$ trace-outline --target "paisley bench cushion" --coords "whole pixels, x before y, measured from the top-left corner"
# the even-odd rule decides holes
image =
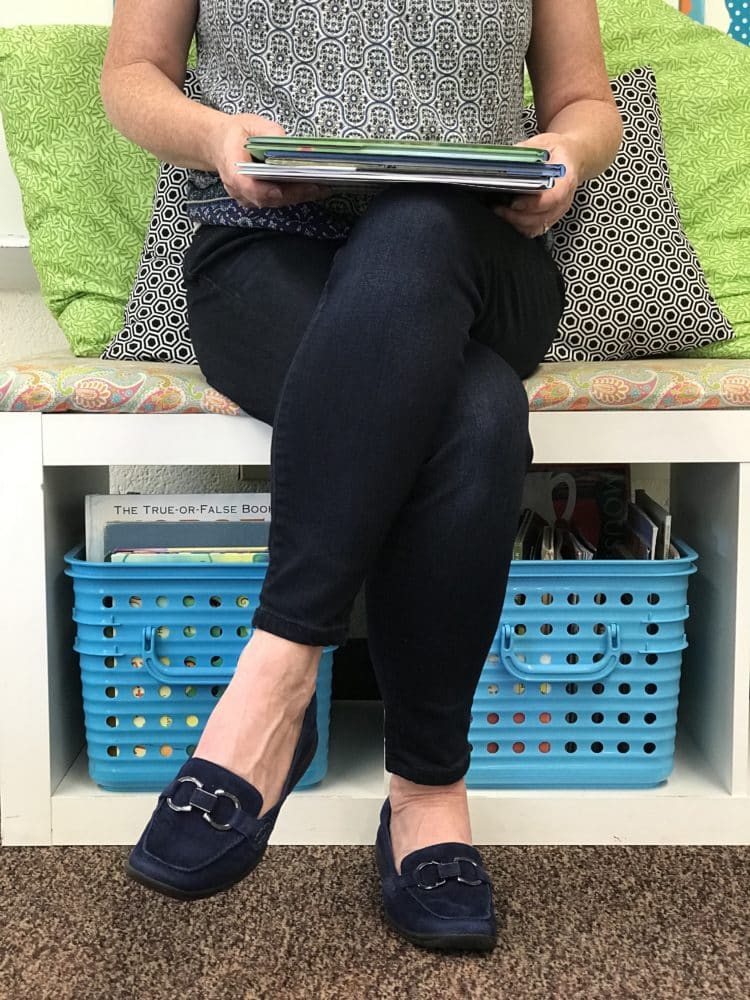
[[[689,360],[649,359],[601,363],[578,363],[560,362],[544,364],[525,382],[531,411],[567,410],[590,411],[598,410],[713,409],[750,408],[750,360],[694,359]]]
[[[0,366],[0,410],[18,412],[171,413],[212,413],[244,415],[238,406],[209,386],[197,366],[154,362],[110,361],[77,358],[64,354],[42,356]],[[594,410],[703,409],[750,408],[750,360],[712,359],[678,360],[652,359],[606,363],[545,363],[525,382],[531,411]]]
[[[122,413],[218,413],[239,415],[242,410],[208,385],[197,366],[165,363],[106,361],[79,358],[63,353],[38,357],[0,366],[0,410],[10,411]]]

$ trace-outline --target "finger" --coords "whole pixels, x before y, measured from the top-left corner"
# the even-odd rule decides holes
[[[308,183],[284,182],[279,182],[274,187],[279,191],[279,195],[270,194],[271,200],[271,204],[275,207],[297,204],[304,202],[317,200],[321,197],[319,185]]]
[[[231,184],[225,182],[225,187],[229,195],[242,206],[246,208],[258,208],[269,207],[278,203],[284,197],[280,187],[276,184],[247,177],[235,177]]]
[[[567,198],[567,192],[557,186],[534,195],[522,194],[516,195],[510,202],[507,207],[513,210],[529,214],[551,215],[559,212]]]
[[[502,208],[511,218],[519,220],[523,218],[530,220],[557,220],[566,214],[572,202],[571,198],[549,198],[544,200],[539,200],[530,204],[526,203],[522,207],[518,207],[515,201],[507,205],[499,204],[497,208]]]
[[[515,226],[511,226],[521,235],[527,239],[533,239],[541,235],[538,231],[532,231],[525,227]]]
[[[516,195],[507,205],[507,207],[517,211],[532,212],[537,210],[540,200],[539,195],[532,196],[528,195]]]
[[[493,210],[499,216],[518,228],[526,228],[530,230],[539,230],[545,225],[550,224],[550,219],[555,217],[547,215],[541,212],[533,213],[516,211],[506,206],[495,206]]]
[[[260,135],[281,136],[286,136],[286,131],[282,125],[275,121],[271,121],[269,120],[267,124],[261,126],[260,125],[256,134]]]
[[[257,208],[274,208],[296,204],[306,201],[317,200],[322,196],[318,185],[292,182],[273,182],[248,178],[243,178],[227,192],[244,207]]]
[[[506,209],[501,206],[497,206],[494,210],[496,214],[513,227],[526,238],[532,239],[542,235],[545,231],[546,223],[537,219],[531,220],[526,216],[520,216],[517,214],[512,214]]]
[[[273,120],[267,119],[263,116],[247,115],[241,116],[242,121],[246,123],[247,130],[250,135],[262,137],[269,136],[282,136],[286,135],[286,130],[277,122]]]
[[[519,210],[515,209],[510,206],[501,206],[495,206],[498,213],[503,213],[507,216],[509,220],[520,222],[524,220],[531,222],[534,220],[541,220],[547,218],[552,214],[550,210],[544,211]]]

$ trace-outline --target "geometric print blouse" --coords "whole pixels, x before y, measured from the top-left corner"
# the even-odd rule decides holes
[[[531,32],[533,0],[200,0],[196,34],[198,60],[196,74],[203,103],[226,113],[253,113],[280,123],[289,135],[322,137],[391,138],[479,143],[512,144],[522,139],[523,67]],[[190,170],[186,208],[194,221],[272,229],[326,238],[344,238],[354,218],[364,210],[372,194],[341,190],[323,201],[271,209],[244,208],[229,196],[216,173]]]

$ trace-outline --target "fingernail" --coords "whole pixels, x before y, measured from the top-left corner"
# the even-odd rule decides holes
[[[281,189],[277,187],[272,187],[268,192],[268,199],[272,201],[280,201],[283,197]]]

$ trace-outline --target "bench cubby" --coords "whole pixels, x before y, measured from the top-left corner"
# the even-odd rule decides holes
[[[670,465],[671,501],[677,533],[699,552],[698,572],[690,580],[689,648],[684,652],[675,769],[666,785],[649,790],[471,790],[470,795],[475,841],[481,844],[673,844],[750,843],[750,410],[569,411],[531,412],[536,463],[628,463]],[[128,844],[135,841],[154,805],[154,794],[105,792],[89,780],[86,764],[78,668],[72,647],[71,590],[62,557],[83,535],[83,496],[109,490],[109,466],[269,465],[271,428],[251,418],[206,414],[3,413],[0,419],[0,462],[6,472],[0,496],[0,529],[6,562],[0,607],[4,645],[0,710],[0,799],[3,845]],[[371,843],[387,784],[382,742],[382,709],[377,702],[336,702],[332,718],[329,773],[320,786],[292,793],[274,832],[274,843]]]

